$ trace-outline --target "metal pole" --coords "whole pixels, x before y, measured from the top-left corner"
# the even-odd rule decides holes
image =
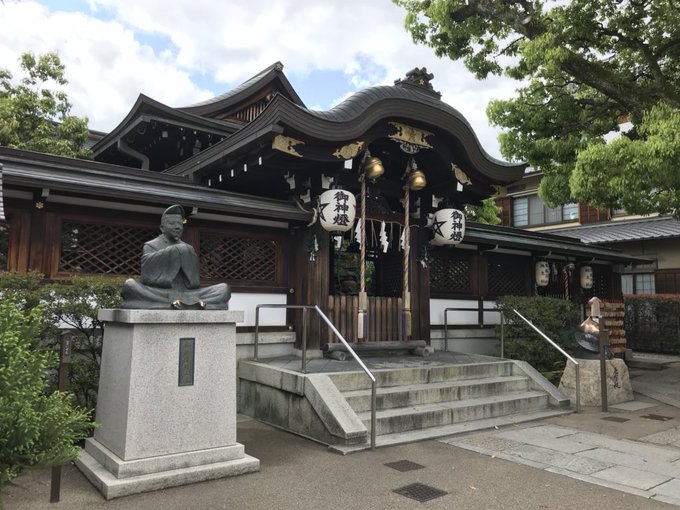
[[[256,321],[255,326],[254,349],[254,360],[258,362],[258,351],[259,329],[259,317],[260,305],[256,306]]]
[[[503,312],[501,310],[500,315],[500,328],[501,338],[500,353],[500,357],[504,359],[504,323],[505,321]]]
[[[581,409],[580,398],[580,366],[577,362],[575,365],[575,378],[576,392],[575,396],[576,400],[576,413],[580,413]]]
[[[608,396],[607,391],[606,368],[606,360],[605,351],[608,338],[608,332],[604,328],[604,318],[600,316],[599,321],[600,332],[599,330],[600,358],[600,372],[601,386],[602,408],[602,412],[608,412]]]
[[[374,380],[372,381],[371,400],[371,450],[375,450],[376,432],[376,381]]]
[[[302,317],[303,324],[302,325],[302,373],[306,373],[306,360],[307,338],[307,309],[308,308],[304,307]]]
[[[444,328],[444,351],[448,353],[448,310],[444,309],[444,323],[445,321]]]
[[[62,335],[61,339],[60,360],[58,371],[58,391],[63,392],[68,391],[68,366],[71,360],[71,337],[68,335]],[[60,496],[62,466],[52,466],[51,472],[50,503],[60,502]]]

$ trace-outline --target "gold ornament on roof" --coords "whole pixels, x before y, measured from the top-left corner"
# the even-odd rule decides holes
[[[465,172],[459,167],[455,163],[451,163],[451,166],[457,180],[463,185],[471,185],[472,182]]]
[[[506,196],[507,196],[507,189],[505,186],[497,185],[491,185],[492,189],[494,189],[494,196],[502,198]]]
[[[337,149],[332,155],[338,158],[347,160],[355,157],[363,150],[365,143],[364,141],[356,141],[356,142],[343,146]]]
[[[295,148],[295,146],[300,144],[304,145],[305,142],[287,136],[281,135],[277,135],[272,141],[272,148],[292,155],[298,157],[303,157]]]
[[[395,134],[389,135],[390,139],[400,142],[404,142],[422,147],[432,148],[432,147],[425,138],[434,134],[433,133],[400,123],[390,121],[389,124],[393,126],[396,130]]]

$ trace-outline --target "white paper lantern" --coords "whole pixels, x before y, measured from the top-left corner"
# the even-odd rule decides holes
[[[326,191],[319,196],[319,206],[318,211],[320,224],[326,231],[333,232],[345,232],[352,229],[356,215],[356,201],[354,195],[344,190],[338,189]]]
[[[432,227],[434,234],[434,244],[439,245],[455,245],[460,243],[463,239],[465,231],[465,217],[462,211],[455,209],[442,209],[435,212]]]
[[[591,266],[581,266],[580,271],[580,284],[582,289],[591,289],[593,286],[593,270]]]
[[[546,261],[538,261],[535,266],[535,277],[536,285],[542,287],[549,285],[550,273],[550,264]]]

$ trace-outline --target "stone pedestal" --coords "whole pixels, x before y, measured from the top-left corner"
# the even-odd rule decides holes
[[[220,310],[185,311],[169,310],[118,310],[100,310],[99,319],[106,321],[96,415],[96,420],[101,426],[87,442],[76,464],[107,499],[184,484],[245,473],[259,470],[259,460],[245,454],[243,446],[236,441],[236,348],[235,323],[243,320],[243,312]]]
[[[608,404],[616,404],[629,401],[634,399],[632,387],[630,381],[628,368],[622,359],[616,359],[606,360],[607,400]],[[579,359],[581,392],[581,405],[588,406],[602,406],[600,371],[600,360]],[[569,361],[566,366],[558,388],[571,399],[573,406],[575,402],[575,365]]]

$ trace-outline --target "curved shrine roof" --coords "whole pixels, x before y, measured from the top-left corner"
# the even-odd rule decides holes
[[[228,138],[201,153],[167,170],[171,174],[188,175],[225,157],[236,154],[238,150],[256,144],[262,137],[285,133],[288,129],[320,141],[338,142],[358,139],[377,123],[398,120],[416,124],[420,127],[442,131],[459,141],[476,169],[492,181],[505,184],[516,181],[522,177],[526,164],[506,163],[491,157],[482,147],[471,126],[459,111],[435,97],[427,91],[419,91],[416,87],[395,85],[374,87],[359,91],[329,111],[310,110],[295,103],[280,95],[276,95],[259,117]]]

